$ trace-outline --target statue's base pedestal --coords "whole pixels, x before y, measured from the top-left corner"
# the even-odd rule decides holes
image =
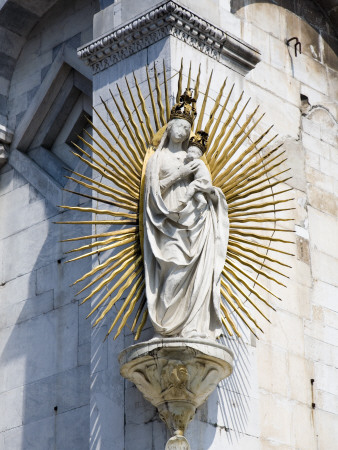
[[[191,450],[188,441],[183,437],[187,426],[194,416],[197,407],[202,405],[221,380],[227,377],[232,373],[233,361],[233,356],[230,350],[216,342],[202,339],[167,338],[156,339],[133,345],[122,351],[119,357],[121,375],[134,383],[148,401],[157,407],[161,418],[167,425],[173,435],[166,445],[166,450]]]

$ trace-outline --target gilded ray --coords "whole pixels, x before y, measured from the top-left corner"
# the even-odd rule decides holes
[[[285,285],[278,280],[271,276],[266,272],[262,271],[246,260],[238,256],[238,254],[231,253],[227,260],[228,262],[228,260],[232,261],[232,258],[235,259],[242,264],[248,267],[255,272],[260,275],[284,287],[286,287]]]
[[[124,190],[137,200],[138,196],[138,190],[131,187],[127,184],[116,177],[115,178],[108,174],[105,167],[100,167],[100,165],[92,163],[81,156],[74,152],[71,152],[82,161],[84,162],[90,167],[118,186],[120,188]]]
[[[118,165],[115,166],[107,161],[105,157],[96,150],[93,146],[83,139],[84,138],[79,137],[81,141],[85,143],[88,147],[104,161],[105,165],[101,163],[97,160],[92,157],[89,153],[82,149],[82,153],[94,162],[98,166],[102,168],[107,174],[111,175],[113,179],[117,177],[121,180],[124,180],[126,172],[124,168],[121,169]],[[138,188],[138,178],[131,172],[129,172],[129,181],[136,191]],[[115,170],[110,170],[109,166],[113,168]]]
[[[134,119],[132,112],[128,105],[124,95],[122,93],[119,86],[118,84],[117,87],[124,108],[128,116],[128,119],[132,126],[136,137],[138,141],[138,144],[135,143],[136,147],[139,149],[141,145],[142,150],[140,150],[140,154],[145,153],[147,148],[146,140],[147,138],[146,136],[144,137],[141,136],[141,132],[135,120]],[[131,137],[134,139],[133,134],[130,130],[129,132]],[[112,97],[114,98],[112,92],[110,91]]]
[[[217,140],[213,146],[211,146],[211,144],[218,129],[227,106],[233,90],[234,86],[234,84],[229,92],[227,97],[225,101],[219,114],[215,124],[210,134],[208,142],[207,156],[208,162],[210,157],[210,156],[215,148],[215,144],[217,149]],[[222,130],[219,136],[219,140],[221,139],[222,135]],[[223,126],[222,129],[223,131]]]
[[[115,290],[123,284],[123,289],[129,286],[128,283],[132,278],[137,276],[141,272],[142,268],[140,266],[141,258],[139,255],[136,260],[130,264],[126,262],[124,263],[105,280],[90,293],[81,303],[84,303],[94,296],[102,287],[107,285],[108,281],[109,282],[115,279],[114,278],[125,270],[123,274],[114,285],[113,285],[92,310],[88,316],[88,317],[92,315],[110,296]],[[112,307],[120,297],[123,292],[122,287],[116,296],[108,303],[108,306]],[[128,281],[124,283],[126,279]]]
[[[187,85],[187,89],[190,89],[191,79],[191,60],[190,62],[189,69],[188,78]]]
[[[233,308],[234,312],[238,315],[256,338],[258,339],[258,337],[255,332],[246,319],[245,316],[241,310],[241,308],[236,307],[235,303],[233,300],[233,296],[232,296],[222,288],[220,290],[222,295],[229,305]],[[256,324],[254,318],[252,321]]]
[[[223,177],[219,184],[223,184],[227,186],[227,191],[237,186],[242,186],[245,181],[251,178],[254,173],[257,175],[257,171],[267,170],[268,165],[280,157],[286,151],[282,151],[282,152],[270,158],[270,156],[278,150],[280,146],[277,147],[268,153],[266,157],[261,156],[256,159],[255,156],[258,156],[260,151],[264,146],[256,151],[253,155],[250,155],[242,160],[238,159],[239,160],[234,161],[232,169],[228,165],[226,170],[221,172],[218,178]],[[252,162],[246,168],[245,165],[249,162]],[[272,141],[275,137],[270,140]]]
[[[72,238],[62,240],[59,242],[70,242],[74,241],[92,239],[109,236],[118,236],[125,233],[135,233],[139,230],[135,227],[131,228],[118,230],[116,231],[112,231],[98,234],[83,236]]]
[[[251,286],[246,282],[243,276],[239,276],[236,272],[228,267],[227,266],[227,270],[223,269],[222,274],[223,276],[228,277],[228,273],[237,280],[241,284],[246,287],[247,290],[249,291],[260,300],[270,308],[274,310],[275,312],[275,308],[266,300]]]
[[[149,75],[148,66],[146,66],[146,72],[148,84],[150,98],[152,107],[153,115],[155,122],[156,129],[157,131],[160,127],[160,123],[156,106],[153,92],[151,84]]]
[[[154,62],[154,70],[155,82],[157,98],[157,102],[160,114],[160,120],[161,126],[164,126],[166,122],[165,119],[164,111],[164,107],[162,101],[162,96],[161,92],[159,79],[155,64]]]
[[[247,205],[253,202],[273,197],[273,198],[277,196],[293,190],[293,188],[289,188],[281,191],[274,192],[273,194],[267,194],[262,196],[244,200],[245,201],[233,202],[231,204],[231,208],[235,208],[239,206]]]
[[[221,151],[221,146],[219,145],[221,140],[223,137],[228,126],[231,121],[244,94],[244,92],[243,91],[233,107],[223,125],[220,132],[217,136],[208,153],[208,161],[211,168],[216,158]]]
[[[95,255],[104,251],[111,250],[121,246],[135,241],[135,237],[133,236],[131,237],[126,239],[122,241],[119,241],[96,250],[77,257],[66,261],[67,263],[79,260],[84,258],[87,257]]]
[[[97,181],[82,174],[76,173],[78,172],[73,172],[73,174],[82,178],[89,181],[91,184],[86,183],[76,179],[72,177],[65,177],[72,180],[81,185],[90,189],[92,188],[103,195],[108,196],[114,199],[125,203],[126,204],[130,204],[132,208],[138,205],[137,200],[126,192],[121,191],[106,184],[101,183]],[[99,186],[100,188],[95,187]],[[103,189],[99,189],[102,187]]]
[[[242,236],[249,236],[258,239],[262,240],[266,240],[276,242],[281,242],[287,244],[294,244],[294,242],[293,241],[289,241],[278,238],[272,237],[273,236],[268,236],[261,234],[256,234],[251,232],[247,232],[242,230],[231,230],[231,235],[233,239],[234,237],[234,235],[238,234]]]
[[[125,77],[126,91],[117,86],[109,90],[112,100],[113,109],[101,98],[105,116],[94,108],[101,129],[86,118],[94,133],[84,130],[84,135],[77,137],[85,145],[85,151],[76,142],[74,155],[94,172],[90,177],[75,171],[65,178],[92,192],[83,193],[65,189],[70,193],[84,197],[93,202],[90,206],[61,206],[65,210],[92,215],[91,220],[70,220],[56,223],[80,225],[113,226],[113,231],[94,231],[85,235],[62,240],[66,242],[86,241],[67,253],[80,252],[80,256],[67,260],[71,262],[96,255],[99,263],[72,284],[81,283],[77,295],[87,292],[83,302],[98,296],[88,318],[97,312],[93,325],[110,319],[107,336],[117,328],[114,338],[120,336],[130,317],[132,322],[130,329],[138,340],[146,323],[148,315],[143,264],[143,194],[147,163],[154,151],[159,134],[152,144],[155,134],[168,123],[173,104],[169,81],[172,77],[168,75],[163,61],[163,76],[154,63],[153,71],[145,70],[144,83],[140,84],[135,76]],[[291,215],[280,217],[281,213],[295,209],[289,206],[293,195],[286,195],[292,188],[278,187],[288,182],[285,151],[278,151],[282,144],[275,145],[277,135],[268,137],[272,126],[266,126],[263,132],[256,131],[263,122],[264,113],[256,118],[258,106],[246,113],[250,99],[245,98],[244,92],[228,107],[235,86],[227,87],[227,77],[216,90],[212,83],[212,71],[208,76],[203,96],[200,91],[201,75],[204,69],[200,64],[195,74],[191,64],[185,66],[182,59],[178,74],[176,103],[186,88],[193,88],[193,97],[200,100],[200,108],[193,130],[202,130],[207,104],[209,113],[203,130],[209,134],[208,145],[204,160],[211,174],[214,186],[220,187],[227,200],[230,225],[227,256],[221,278],[220,314],[225,334],[241,336],[235,318],[235,314],[255,336],[263,329],[253,313],[269,320],[262,307],[274,309],[273,301],[281,299],[263,284],[268,280],[283,286],[277,277],[287,277],[291,266],[278,257],[282,255],[293,256],[288,247],[294,241],[278,238],[294,230],[277,225],[294,220]],[[210,88],[218,92],[215,100],[209,96]],[[108,314],[113,307],[117,314],[111,320]],[[183,87],[183,79],[187,79],[187,85]],[[99,218],[105,214],[105,221]],[[118,92],[117,98],[112,92]]]
[[[197,124],[195,128],[195,131],[201,130],[202,129],[202,125],[204,113],[205,111],[206,105],[208,98],[209,91],[213,73],[213,71],[211,71],[206,90],[203,100],[201,110],[199,114],[199,118]]]
[[[225,305],[223,301],[220,302],[221,311],[222,311],[224,315],[226,320],[227,320],[238,337],[242,337],[241,336],[233,320],[232,319],[230,314]]]
[[[138,328],[134,339],[137,340],[139,339],[141,332],[144,327],[145,326],[148,315],[148,309],[145,309],[142,316],[141,322]]]
[[[124,242],[125,243],[129,243],[130,242],[130,238],[135,238],[135,234],[133,233],[129,233],[131,234],[125,234],[117,236],[113,236],[101,241],[96,240],[90,244],[85,245],[65,252],[66,254],[87,250],[92,248],[106,246],[111,243],[120,241],[122,246]]]
[[[73,207],[62,205],[59,207],[69,210],[73,210],[87,212],[92,212],[90,213],[109,215],[116,217],[125,217],[133,219],[137,219],[138,215],[134,213],[118,212],[113,211],[109,210],[95,208],[83,207]]]
[[[258,261],[257,258],[252,257],[248,255],[248,252],[244,252],[236,248],[229,246],[228,248],[228,252],[230,255],[234,255],[239,256],[244,259],[260,265],[260,266],[265,268],[270,271],[275,273],[286,278],[290,278],[288,276],[276,269],[269,266],[262,261]]]
[[[140,167],[138,167],[136,163],[128,152],[124,152],[125,148],[125,147],[121,148],[121,151],[118,151],[111,143],[91,121],[87,118],[88,123],[89,123],[95,132],[114,155],[118,157],[123,165],[126,164],[128,168],[129,167],[132,167],[132,171],[137,174],[141,173],[140,172]],[[118,139],[111,129],[110,130],[109,132],[112,137]],[[123,156],[124,153],[128,160],[126,163],[126,160]],[[90,137],[91,135],[90,134],[86,132]],[[106,127],[107,123],[105,126]]]
[[[143,301],[143,298],[145,301],[145,293],[143,289],[143,287],[141,287],[139,291],[135,295],[131,302],[127,312],[126,312],[116,333],[114,337],[114,340],[119,336],[123,328],[126,324],[128,318],[134,309],[138,301]],[[143,284],[144,286],[144,281]]]
[[[99,197],[95,197],[90,195],[84,194],[80,192],[73,191],[68,189],[64,189],[65,192],[68,192],[76,195],[79,196],[93,200],[97,202],[104,203],[110,205],[110,206],[123,207],[122,205],[112,201],[103,199]],[[124,208],[125,209],[130,210],[129,208]],[[136,211],[137,211],[136,207],[135,210]]]
[[[114,124],[119,135],[121,136],[125,143],[126,147],[122,146],[121,141],[117,138],[115,139],[116,143],[120,145],[124,150],[125,155],[128,153],[126,149],[127,148],[130,153],[134,159],[135,162],[140,169],[142,168],[142,161],[137,151],[140,147],[138,145],[136,149],[131,145],[127,135],[124,132],[119,123],[108,107],[107,103],[101,98],[101,101],[104,106],[107,113]],[[98,116],[103,124],[106,126],[106,122],[104,121],[102,117],[95,108],[93,108],[95,112]],[[123,120],[123,114],[119,110],[121,116]],[[115,102],[116,107],[118,102]]]
[[[131,290],[127,296],[124,302],[114,320],[108,332],[108,334],[109,334],[116,324],[120,318],[131,299],[132,299],[135,292],[142,282],[144,286],[144,281],[142,281],[141,274],[139,274]],[[112,306],[112,305],[108,304],[104,309],[100,315],[95,321],[94,326],[103,319],[110,310]]]
[[[211,161],[211,167],[213,168],[216,164],[217,161],[223,153],[223,151],[225,156],[224,161],[225,164],[229,159],[227,153],[226,155],[226,150],[225,145],[229,139],[243,114],[246,108],[250,101],[250,98],[244,105],[240,111],[238,115],[233,121],[230,127],[225,135],[222,139],[219,146],[219,151],[215,153],[214,157]],[[234,137],[235,141],[238,139],[237,133]],[[255,114],[256,110],[252,115]]]
[[[128,264],[133,261],[135,257],[139,254],[138,253],[134,251],[135,252],[125,252],[125,254],[111,265],[108,265],[108,268],[100,273],[100,274],[85,286],[79,291],[75,294],[78,295],[86,290],[95,284],[103,278],[105,277],[118,267],[125,263]],[[106,286],[108,282],[106,277],[103,282],[102,288]]]
[[[249,297],[238,283],[233,279],[229,276],[227,272],[223,273],[223,275],[229,284],[230,285],[234,286],[244,299],[252,305],[258,312],[260,314],[269,322],[271,322],[270,321],[260,308],[256,305],[255,301],[254,301]],[[226,283],[223,280],[221,277],[221,284],[226,287]]]
[[[199,68],[198,74],[197,76],[195,85],[194,90],[194,98],[196,101],[196,103],[199,96],[200,77],[201,71],[201,65],[200,63]]]
[[[232,195],[228,195],[228,193],[224,193],[229,203],[235,199],[242,199],[247,197],[261,192],[267,189],[271,189],[277,185],[285,183],[293,177],[288,177],[284,179],[275,181],[276,182],[271,183],[270,180],[275,179],[275,175],[271,177],[268,177],[264,180],[260,180],[253,184],[248,187],[245,187],[241,189],[240,188],[238,193],[233,193]],[[286,169],[286,170],[279,173],[278,176],[287,171],[290,169]],[[260,185],[262,185],[255,189],[251,189]]]
[[[247,278],[255,284],[256,284],[264,290],[269,294],[276,298],[276,299],[281,300],[279,297],[274,294],[273,293],[273,292],[268,289],[256,279],[251,276],[248,272],[246,272],[243,270],[231,260],[227,260],[225,264],[225,267],[227,270],[230,265],[231,267],[231,268],[240,273],[245,277]]]
[[[133,159],[133,153],[135,153],[129,143],[127,138],[126,136],[124,140],[128,142],[129,146],[128,150],[127,148],[117,136],[114,132],[114,131],[103,118],[98,112],[94,107],[93,109],[100,120],[101,122],[114,140],[116,144],[121,150],[131,163],[135,165],[135,169],[137,166],[140,171],[143,165],[139,162],[139,158]],[[113,115],[111,119],[117,123],[117,131],[119,132],[120,127],[118,123],[115,119]],[[94,127],[95,131],[97,130]],[[124,132],[123,135],[125,136]]]
[[[128,143],[127,145],[128,149],[129,147],[133,149],[134,150],[130,153],[137,155],[137,159],[139,162],[142,166],[142,162],[138,155],[142,155],[143,151],[141,147],[141,145],[136,138],[137,135],[133,132],[130,125],[129,126],[130,118],[127,119],[114,95],[113,95],[111,91],[110,92],[111,96],[117,109],[122,120],[128,132],[130,137],[133,142],[134,148],[132,146],[128,138],[124,133],[124,135],[126,138]],[[105,103],[106,110],[110,111],[107,105]],[[111,111],[109,115],[112,115]]]
[[[168,122],[170,118],[170,104],[168,87],[168,83],[167,79],[165,62],[163,59],[163,72],[164,82],[165,96],[166,114],[166,122]]]
[[[254,177],[250,172],[250,177],[248,172],[246,175],[246,183],[244,177],[245,173],[241,180],[237,180],[231,183],[223,183],[223,188],[225,192],[229,195],[235,191],[239,191],[241,187],[242,191],[244,191],[246,187],[248,189],[266,181],[272,179],[281,174],[289,170],[287,169],[269,177],[270,176],[265,176],[272,170],[280,165],[285,162],[285,159],[278,162],[272,166],[268,168],[261,164],[253,168],[252,172],[256,169]],[[285,152],[283,152],[273,158],[268,162],[272,162],[281,156]],[[256,182],[253,186],[251,183]]]
[[[151,139],[148,133],[148,131],[141,117],[138,106],[137,107],[136,102],[127,78],[125,76],[125,81],[127,86],[130,97],[131,98],[134,110],[136,113],[138,121],[141,127],[145,142],[147,146],[149,146],[151,141]]]
[[[176,102],[177,104],[180,100],[180,96],[182,95],[182,86],[183,68],[183,58],[181,58],[181,64],[179,72],[178,83],[177,89]]]
[[[139,248],[139,245],[136,241],[135,243],[119,251],[118,253],[104,261],[104,262],[99,264],[80,278],[73,283],[73,285],[83,281],[89,277],[91,277],[95,274],[101,270],[102,270],[108,266],[115,261],[119,261],[125,257],[126,256],[128,257],[134,254],[136,255]],[[83,288],[79,293],[86,289],[84,288]]]
[[[269,294],[276,298],[276,299],[281,301],[281,298],[280,298],[272,292],[266,287],[251,275],[243,270],[231,260],[227,260],[224,266],[226,270],[229,270],[229,266],[236,272],[238,272],[242,275],[250,280],[253,284],[254,285],[256,284],[265,291]]]
[[[129,172],[134,177],[138,176],[139,172],[129,161],[124,158],[120,152],[119,156],[119,160],[113,155],[102,145],[86,130],[83,130],[86,134],[101,150],[103,152],[107,155],[108,159],[106,158],[102,158],[102,153],[98,152],[99,157],[108,165],[113,168],[118,167],[122,170],[126,170],[124,166],[126,166]],[[86,141],[79,136],[80,139],[88,146]],[[95,150],[94,146],[93,147]]]
[[[124,316],[120,326],[114,338],[115,339],[120,333],[123,327],[126,323],[128,318],[137,302],[143,294],[144,287],[145,285],[144,281],[141,276],[140,276],[133,286],[120,309],[107,333],[108,335],[115,326],[122,315],[127,306],[131,302],[130,306],[128,310]],[[102,320],[102,319],[108,311],[104,310],[99,319],[97,320]]]
[[[252,254],[261,259],[270,261],[270,262],[281,265],[285,267],[291,268],[291,266],[287,264],[283,263],[277,259],[271,257],[266,254],[261,253],[250,248],[247,248],[232,240],[229,244],[229,249],[235,252],[237,248],[243,252],[247,252]]]
[[[137,92],[139,100],[141,104],[142,112],[145,118],[145,120],[146,126],[150,137],[150,141],[152,139],[154,135],[154,131],[152,127],[149,114],[146,107],[145,100],[137,80],[135,73],[133,73],[135,85],[137,89]]]
[[[234,237],[229,237],[229,241],[233,240],[236,242],[240,242],[245,244],[246,245],[259,246],[257,247],[263,248],[267,250],[278,252],[283,254],[291,256],[295,256],[294,254],[278,249],[271,247],[271,245],[267,246],[260,243],[254,241],[250,241],[242,237],[236,236],[234,240]]]
[[[263,139],[270,129],[268,129],[241,154],[237,159],[227,166],[225,171],[220,174],[228,184],[237,174],[236,180],[241,176],[239,175],[244,175],[248,177],[251,171],[255,168],[256,170],[260,167],[266,167],[269,160],[269,156],[278,150],[279,146],[270,152],[265,157],[259,156],[262,149],[263,149],[273,141],[278,135],[274,136],[260,148],[256,149],[257,144]],[[285,152],[283,152],[280,154],[273,158],[275,159]],[[248,167],[244,166],[251,162]],[[255,161],[255,156],[257,158]],[[239,170],[241,172],[238,174]]]
[[[145,307],[146,303],[146,297],[144,296],[140,303],[140,304],[136,312],[133,323],[132,322],[131,331],[133,332],[140,317],[141,313]],[[136,341],[136,338],[135,339]]]
[[[226,84],[227,78],[226,78],[223,83],[221,87],[220,91],[216,99],[214,106],[211,111],[209,117],[209,118],[204,129],[205,132],[209,133],[210,128],[215,118],[215,114],[220,104],[221,99],[222,99],[223,92]]]

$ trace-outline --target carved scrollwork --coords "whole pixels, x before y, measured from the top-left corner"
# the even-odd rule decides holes
[[[202,345],[193,343],[189,346],[187,340],[174,344],[170,347],[166,340],[158,340],[158,344],[154,340],[147,343],[138,344],[127,349],[120,355],[121,369],[121,374],[135,384],[147,400],[157,407],[161,418],[167,425],[173,434],[183,435],[188,424],[192,419],[198,406],[204,402],[220,381],[231,373],[231,354],[229,360],[229,352],[223,347],[208,343]],[[134,347],[138,349],[137,354],[133,354]]]
[[[222,55],[228,60],[232,59],[235,63],[240,65],[246,70],[252,70],[259,60],[259,52],[255,49],[203,19],[191,11],[173,1],[168,1],[127,24],[84,46],[78,50],[78,56],[93,68],[94,74],[101,71],[132,55],[166,37],[171,35],[222,63]]]

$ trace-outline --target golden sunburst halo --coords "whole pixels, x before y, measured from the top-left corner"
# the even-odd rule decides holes
[[[86,138],[79,136],[87,151],[74,143],[77,152],[72,153],[102,179],[74,172],[68,178],[89,190],[88,194],[78,194],[97,202],[97,207],[61,206],[66,209],[96,214],[94,220],[57,222],[65,224],[84,224],[113,226],[114,230],[68,239],[62,242],[85,241],[91,242],[69,251],[82,253],[66,262],[72,262],[96,255],[109,255],[74,283],[86,282],[84,286],[77,294],[88,292],[82,303],[98,295],[99,299],[88,316],[98,311],[94,325],[102,321],[113,306],[117,306],[117,313],[108,331],[107,336],[117,326],[114,340],[132,318],[128,326],[135,334],[135,341],[139,338],[147,319],[147,307],[143,263],[143,192],[146,165],[158,142],[170,117],[169,80],[166,75],[165,62],[160,75],[154,63],[152,78],[146,66],[146,88],[141,87],[134,73],[132,81],[125,78],[125,95],[117,84],[117,96],[110,91],[115,113],[110,109],[107,101],[101,99],[108,121],[94,108],[95,113],[104,131],[87,119],[94,133],[83,130]],[[285,162],[285,153],[276,142],[277,134],[269,138],[272,126],[257,135],[255,130],[265,114],[255,118],[258,107],[245,117],[249,100],[242,105],[243,92],[233,101],[234,85],[227,91],[227,78],[223,83],[215,100],[209,95],[213,74],[210,74],[204,94],[200,93],[201,65],[196,76],[192,77],[190,64],[187,83],[187,89],[191,87],[192,78],[196,80],[193,88],[194,96],[200,106],[195,132],[202,129],[209,133],[208,148],[203,158],[212,176],[213,185],[221,189],[227,201],[230,227],[226,261],[221,276],[221,321],[228,335],[241,336],[235,315],[257,336],[257,329],[263,331],[254,311],[269,321],[261,305],[274,309],[270,301],[271,297],[281,299],[265,286],[264,280],[284,286],[279,277],[287,276],[281,271],[291,267],[269,254],[292,255],[280,247],[294,242],[274,236],[293,230],[277,227],[277,223],[287,222],[294,219],[278,215],[294,208],[285,207],[285,203],[293,199],[284,197],[292,188],[277,190],[291,178],[284,174],[290,169],[278,170]],[[183,60],[178,75],[176,103],[182,94]],[[108,204],[104,209],[98,204]],[[152,107],[147,107],[147,99]],[[99,219],[103,215],[109,219]]]

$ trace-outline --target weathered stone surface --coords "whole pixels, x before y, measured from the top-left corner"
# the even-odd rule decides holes
[[[115,365],[115,370],[107,370],[98,372],[93,376],[91,386],[91,408],[92,412],[90,417],[91,425],[91,437],[90,448],[96,449],[99,445],[103,450],[110,450],[113,441],[116,449],[121,450],[125,449],[124,407],[124,381],[119,373],[117,365]],[[135,433],[134,440],[134,444],[138,437]]]
[[[14,428],[18,427],[22,425],[23,415],[23,405],[22,401],[23,393],[23,386],[18,388],[9,390],[0,394],[2,408],[8,413],[4,414],[1,414],[0,423],[0,428],[1,432]],[[15,408],[11,407],[16,404]]]
[[[292,428],[292,420],[291,407],[289,404],[288,400],[282,397],[273,396],[269,393],[265,393],[260,395],[260,415],[261,431],[266,439],[273,441],[277,448],[283,445],[290,446],[291,448],[292,438],[290,431]],[[272,414],[272,411],[278,411],[278,414]]]
[[[338,281],[336,276],[338,268],[338,262],[336,257],[332,257],[315,249],[311,252],[312,268],[312,272],[314,277],[320,280],[338,287]]]
[[[313,208],[309,207],[308,209],[309,219],[309,225],[311,237],[311,245],[320,251],[329,255],[336,257],[338,253],[338,235],[337,237],[338,222],[335,218]]]
[[[337,348],[334,344],[330,344],[319,339],[314,338],[310,336],[305,336],[305,347],[306,349],[305,356],[313,361],[317,361],[327,365],[332,365],[337,368],[338,360],[338,352]]]
[[[1,304],[0,309],[0,329],[15,325],[30,319],[39,315],[44,314],[53,309],[54,298],[54,294],[53,289],[42,294],[30,298],[26,298],[23,302],[13,304],[9,306],[5,307]],[[4,303],[9,303],[8,301]]]
[[[270,92],[265,91],[264,89],[249,82],[245,82],[244,85],[246,95],[252,97],[255,104],[259,104],[262,111],[269,111],[268,115],[264,120],[264,124],[268,125],[275,124],[275,129],[283,138],[287,137],[298,138],[300,122],[300,112],[299,108],[280,99]]]
[[[1,341],[1,354],[0,383],[2,392],[44,378],[60,371],[72,368],[77,365],[77,342],[70,338],[77,332],[78,325],[77,312],[77,305],[70,305],[66,307],[43,314],[26,321],[17,326],[8,327],[0,331]],[[40,336],[44,336],[43,341]]]
[[[23,419],[23,424],[39,421],[47,417],[55,417],[55,406],[57,406],[57,415],[61,414],[89,404],[89,387],[90,383],[89,366],[83,366],[65,371],[61,371],[54,375],[32,383],[27,387],[25,397],[25,416]]]
[[[268,64],[264,62],[260,62],[246,77],[246,79],[262,87],[267,91],[272,93],[277,96],[298,107],[299,106],[300,88],[300,83],[293,77],[285,73],[285,71],[278,70],[272,67]]]
[[[227,377],[232,371],[232,353],[225,347],[210,341],[198,339],[163,338],[153,340],[132,346],[122,351],[119,357],[121,375],[135,383],[147,400],[157,407],[161,418],[167,425],[173,435],[178,437],[184,435],[187,426],[194,416],[197,407],[202,404],[215,388],[219,381]],[[175,448],[173,440],[169,439],[165,449]]]
[[[44,450],[48,448],[52,448],[55,443],[55,439],[54,435],[55,429],[55,419],[50,417],[40,421],[25,425],[22,425],[11,429],[3,433],[3,447],[0,440],[0,449],[5,450],[8,448],[24,448],[22,449],[34,448],[38,450]]]
[[[310,205],[319,210],[321,210],[336,217],[338,213],[338,201],[337,196],[314,186],[309,185],[307,190],[308,192],[308,200]]]
[[[90,417],[90,406],[86,405],[66,412],[57,416],[56,425],[62,431],[56,434],[56,442],[55,444],[56,448],[61,448],[67,450],[77,449],[82,449],[86,450],[89,449],[88,435],[83,430],[88,430]]]
[[[304,450],[316,450],[317,447],[315,439],[313,437],[313,416],[311,408],[309,405],[301,405],[297,404],[293,409],[291,413],[292,423],[291,431],[292,435],[292,440],[293,448]]]

